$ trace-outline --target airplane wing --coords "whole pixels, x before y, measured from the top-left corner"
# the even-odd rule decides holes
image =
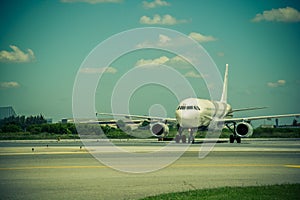
[[[263,116],[249,117],[233,118],[229,118],[219,119],[216,121],[218,121],[226,123],[235,122],[250,121],[255,120],[268,119],[277,118],[294,117],[299,117],[300,115],[300,114],[285,114],[283,115],[277,115]]]
[[[233,109],[227,114],[231,114],[235,112],[246,111],[253,110],[264,109],[269,107],[250,107],[248,108],[243,108],[237,109]]]
[[[96,113],[97,117],[99,115],[114,116],[119,117],[124,117],[130,119],[128,118],[133,118],[149,120],[149,121],[152,120],[163,121],[167,121],[176,122],[176,118],[168,118],[152,116],[135,115],[127,114],[121,114],[105,113]]]

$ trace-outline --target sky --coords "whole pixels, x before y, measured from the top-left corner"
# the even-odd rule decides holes
[[[268,1],[256,0],[250,1],[230,0],[226,1],[210,0],[188,0],[184,1],[174,0],[66,0],[41,1],[35,0],[25,1],[24,0],[0,1],[0,106],[13,106],[17,114],[26,116],[41,114],[56,121],[65,118],[72,118],[72,97],[74,82],[84,60],[97,45],[114,35],[134,28],[153,27],[168,28],[184,34],[203,46],[214,62],[223,76],[225,68],[225,64],[229,63],[229,78],[228,101],[233,108],[268,106],[265,110],[239,113],[235,116],[248,116],[277,114],[300,113],[300,97],[299,93],[300,83],[300,62],[299,58],[300,46],[300,3],[296,1]],[[99,69],[81,71],[81,73],[103,75],[95,95],[95,106],[98,112],[111,112],[110,106],[112,91],[116,83],[125,73],[141,64],[154,63],[169,65],[183,75],[191,84],[199,98],[209,98],[208,90],[201,76],[189,65],[170,52],[155,50],[144,50],[128,53],[113,61],[106,71]],[[151,108],[161,108],[153,105],[162,105],[168,117],[174,117],[175,108],[179,102],[171,91],[157,85],[146,85],[137,89],[130,99],[130,114],[149,114]],[[159,39],[165,41],[169,40],[162,35]]]

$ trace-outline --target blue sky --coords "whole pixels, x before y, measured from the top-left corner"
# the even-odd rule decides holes
[[[44,114],[47,118],[52,118],[56,121],[62,118],[72,117],[72,94],[75,78],[81,64],[90,51],[101,42],[113,35],[133,28],[152,27],[162,27],[172,29],[183,33],[193,38],[203,46],[213,59],[223,75],[226,63],[230,64],[228,101],[235,108],[254,106],[269,106],[267,110],[243,113],[245,115],[300,113],[300,97],[299,93],[300,81],[299,55],[300,49],[300,4],[296,1],[241,1],[237,0],[221,1],[212,1],[192,0],[182,1],[160,0],[122,0],[95,0],[13,1],[1,1],[0,11],[1,15],[0,22],[0,106],[12,105],[18,114],[24,115]],[[109,112],[111,90],[118,79],[128,70],[134,67],[139,62],[158,62],[167,64],[176,56],[166,52],[152,51],[143,51],[129,54],[115,61],[110,69],[105,72],[103,82],[96,95],[96,107],[98,111]],[[147,114],[149,107],[153,104],[159,103],[165,106],[168,117],[173,117],[177,101],[171,93],[156,86],[148,86],[140,89],[134,95],[130,109],[133,114]],[[197,76],[194,72],[186,68],[180,71],[191,83],[200,98],[208,98],[207,90],[201,77]]]

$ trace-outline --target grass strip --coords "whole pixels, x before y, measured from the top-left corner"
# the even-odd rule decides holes
[[[191,200],[197,199],[206,200],[222,200],[226,199],[235,200],[278,200],[294,200],[300,198],[300,184],[285,184],[281,185],[256,186],[242,187],[226,187],[211,189],[192,190],[190,191],[174,193],[162,194],[160,195],[143,198],[143,200],[180,200],[178,199]]]

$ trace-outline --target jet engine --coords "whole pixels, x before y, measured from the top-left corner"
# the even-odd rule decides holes
[[[236,126],[236,131],[235,129],[236,134],[240,137],[250,137],[253,133],[253,127],[251,126],[252,125],[246,122],[239,122],[241,123],[237,123]]]
[[[157,137],[162,137],[166,136],[169,132],[169,128],[166,124],[160,122],[156,123],[150,124],[150,130],[153,135]]]

